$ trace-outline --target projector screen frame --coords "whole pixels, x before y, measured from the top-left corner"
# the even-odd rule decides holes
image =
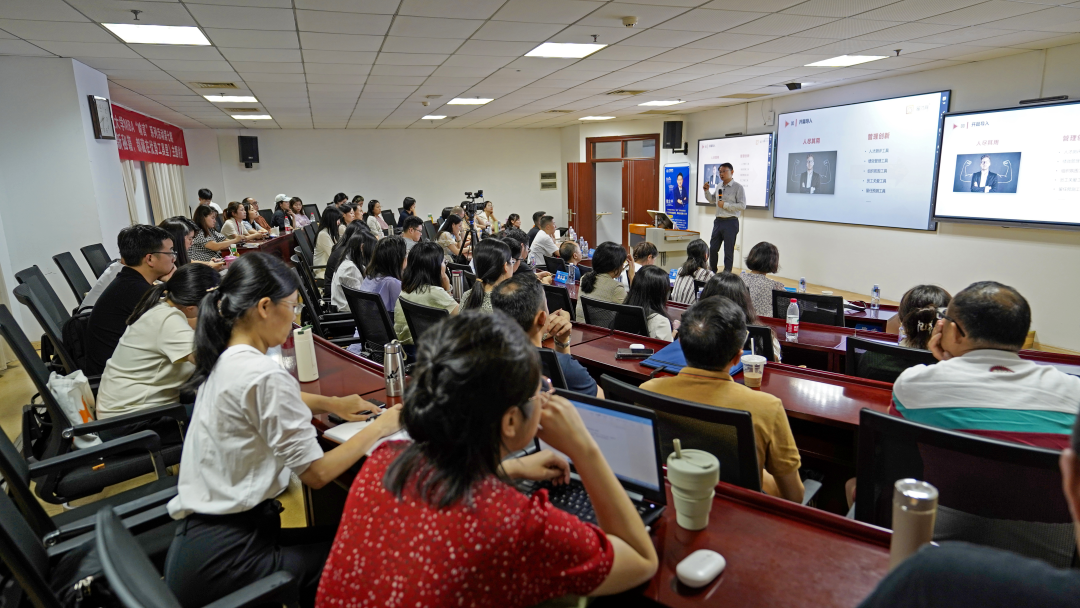
[[[700,160],[701,143],[707,141],[713,141],[753,137],[770,136],[769,155],[769,165],[766,175],[766,189],[763,206],[747,206],[747,209],[766,210],[771,210],[772,206],[771,202],[775,189],[776,148],[778,139],[777,133],[771,130],[767,132],[699,138],[697,142],[696,154],[693,165],[699,181],[695,184],[695,201],[694,206],[716,208],[717,204],[706,202],[700,202],[698,198],[701,194],[700,186],[704,183],[703,178],[697,171]]]
[[[940,154],[943,144],[945,131],[943,127],[940,131],[937,145],[938,153],[938,166],[935,175],[935,184],[931,209],[932,213],[932,218],[935,222],[984,225],[1006,228],[1019,228],[1072,231],[1080,231],[1080,223],[1043,222],[1027,220],[1014,220],[995,218],[986,218],[951,216],[938,216],[936,207],[937,203],[937,178],[940,173]],[[1080,104],[1080,99],[1028,105],[1023,105],[957,112],[949,112],[943,115],[943,120],[953,117],[978,114],[988,114],[1021,110],[1032,110],[1050,107]]]
[[[772,180],[773,188],[772,215],[774,219],[797,221],[802,221],[895,230],[909,230],[921,232],[937,232],[937,222],[934,217],[934,204],[936,197],[941,148],[941,143],[944,131],[944,121],[949,112],[943,112],[938,115],[937,141],[935,148],[934,169],[931,187],[931,200],[926,228],[915,228],[813,219],[786,217],[776,215],[775,195],[778,178],[775,174],[779,166],[779,133],[781,117],[786,114],[805,112],[878,102],[937,93],[947,95],[950,109],[953,98],[951,88],[947,88],[854,102],[787,111],[776,115],[776,129],[774,139],[775,146],[773,167],[774,175]]]

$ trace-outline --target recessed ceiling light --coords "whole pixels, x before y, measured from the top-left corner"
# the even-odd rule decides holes
[[[874,56],[845,55],[804,65],[804,67],[845,67],[859,64],[878,60],[886,58],[886,56]]]
[[[272,120],[272,116],[268,115],[231,115],[233,119],[242,120]]]
[[[588,117],[583,117],[578,120],[598,121],[614,119],[614,116],[586,116]]]
[[[192,45],[208,46],[212,44],[198,27],[188,26],[170,26],[123,24],[113,24],[103,23],[102,25],[118,36],[126,43],[137,44]]]
[[[204,98],[211,102],[220,103],[257,103],[258,101],[256,97],[252,96],[237,96],[215,95],[205,95]]]
[[[455,98],[446,103],[449,105],[484,105],[494,100],[490,98]]]
[[[428,115],[421,118],[424,120],[439,120],[444,119],[447,117],[444,115]]]
[[[583,58],[607,46],[606,44],[589,44],[545,42],[527,53],[525,57],[564,58]]]
[[[637,105],[642,106],[669,106],[684,103],[684,101],[680,100],[657,100],[643,103]]]

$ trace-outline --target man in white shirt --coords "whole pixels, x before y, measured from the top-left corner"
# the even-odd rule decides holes
[[[545,215],[540,219],[539,226],[540,230],[534,239],[530,249],[530,254],[533,265],[544,264],[544,256],[555,257],[558,247],[555,242],[554,237],[557,228],[553,217],[549,215]]]
[[[211,191],[207,188],[203,188],[198,191],[199,203],[200,206],[204,205],[208,205],[217,212],[220,217],[222,210],[219,205],[218,205],[212,201],[213,196]]]
[[[710,255],[709,264],[712,271],[717,272],[719,249],[722,243],[724,250],[724,272],[731,272],[734,258],[734,249],[739,228],[739,218],[742,211],[746,209],[746,195],[743,186],[733,180],[733,166],[729,163],[721,163],[719,170],[721,181],[716,194],[710,193],[711,183],[705,182],[703,187],[707,201],[718,205],[710,242]]]
[[[972,179],[970,191],[973,192],[989,193],[995,191],[998,179],[998,174],[989,171],[991,163],[989,155],[982,155],[980,162],[980,171],[972,174]]]

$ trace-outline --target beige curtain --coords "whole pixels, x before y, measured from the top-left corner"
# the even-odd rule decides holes
[[[190,215],[188,207],[184,200],[184,188],[182,166],[173,164],[168,164],[145,162],[146,177],[149,188],[149,195],[155,219],[160,220],[175,216],[182,216],[186,217]]]
[[[124,186],[130,220],[132,225],[139,223],[137,207],[137,194],[135,161],[129,160],[123,160],[121,163]]]

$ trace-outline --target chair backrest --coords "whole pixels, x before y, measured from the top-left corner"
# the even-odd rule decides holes
[[[412,337],[414,344],[419,344],[419,340],[426,330],[450,315],[448,310],[426,306],[410,302],[404,298],[399,298],[397,306],[401,307]]]
[[[550,381],[554,388],[567,390],[567,382],[558,359],[554,350],[547,348],[539,348],[538,350],[542,366],[542,372]]]
[[[749,350],[758,355],[764,356],[769,361],[776,361],[773,343],[773,330],[767,326],[763,326],[747,325],[748,335],[743,350]]]
[[[774,317],[784,319],[791,299],[796,299],[800,310],[800,321],[804,322],[843,327],[844,323],[844,299],[840,296],[789,292],[785,290],[773,290],[772,295]]]
[[[310,218],[313,214],[315,218],[313,224],[317,225],[320,218],[320,211],[318,205],[312,204],[303,204],[302,207],[303,213]]]
[[[694,288],[694,300],[697,301],[699,295],[705,286],[707,282],[698,280],[693,278]]]
[[[265,221],[269,224],[272,222],[274,211],[267,209],[260,209],[258,212],[260,216],[264,218]]]
[[[565,261],[560,257],[553,257],[544,255],[543,257],[546,269],[553,274],[560,271],[564,272],[568,272],[568,270]]]
[[[314,265],[313,258],[313,243],[306,229],[306,228],[295,232],[298,247],[296,249],[302,254],[303,258],[309,267]]]
[[[646,318],[643,307],[608,302],[594,299],[585,296],[580,298],[586,323],[592,325],[649,337],[649,332]]]
[[[44,308],[41,312],[49,317],[53,325],[57,328],[61,328],[71,315],[38,266],[36,265],[15,273],[17,283],[27,285],[36,295]]]
[[[391,230],[397,225],[397,219],[394,215],[393,210],[385,209],[381,213],[383,220],[387,223]]]
[[[348,303],[350,311],[356,323],[360,337],[364,342],[365,350],[373,353],[373,359],[381,363],[385,344],[397,339],[393,326],[393,322],[379,294],[353,289],[346,286],[342,286],[343,293]]]
[[[290,258],[295,268],[299,269],[299,274],[307,292],[313,296],[312,304],[316,312],[320,315],[324,314],[329,311],[323,308],[323,301],[316,297],[319,293],[316,280],[311,268],[305,260],[303,256],[298,250],[300,248],[294,248],[294,253]]]
[[[913,478],[933,484],[939,490],[938,511],[934,536],[936,540],[960,540],[1000,548],[1047,561],[1059,567],[1069,567],[1076,550],[1074,530],[1068,506],[1064,498],[1057,451],[1001,441],[917,423],[865,409],[861,410],[858,438],[856,520],[891,529],[894,485],[898,479]]]
[[[295,266],[289,270],[294,273],[299,283],[299,290],[303,308],[301,318],[302,321],[312,325],[312,329],[315,334],[321,337],[326,338],[322,328],[319,309],[315,299],[306,282],[297,269],[301,264],[298,257],[295,253],[292,257]]]
[[[318,230],[318,223],[311,223],[303,228],[302,230],[306,235],[310,243],[314,245],[316,241]]]
[[[847,337],[845,371],[847,375],[893,383],[904,370],[919,364],[932,365],[938,362],[930,351],[904,347],[850,336]]]
[[[432,222],[426,221],[423,224],[423,236],[425,240],[433,242],[437,240],[438,234],[438,226]]]
[[[561,309],[569,313],[571,320],[576,321],[576,309],[569,295],[569,291],[566,287],[557,285],[545,285],[543,287],[547,301],[548,311],[551,313]]]
[[[99,278],[113,261],[101,243],[96,244],[83,247],[80,250],[95,276]]]
[[[447,268],[448,274],[452,279],[452,271],[461,271],[463,274],[463,287],[465,291],[471,290],[476,279],[476,277],[469,265],[464,264],[448,263]]]
[[[30,469],[26,461],[15,446],[8,438],[6,433],[0,432],[0,473],[7,484],[8,491],[19,510],[38,538],[43,538],[47,534],[56,529],[56,525],[43,508],[30,487]]]
[[[54,319],[43,311],[46,306],[42,300],[40,294],[33,290],[30,285],[25,283],[17,286],[13,289],[13,294],[18,302],[29,308],[34,317],[42,327],[48,339],[52,344],[54,352],[58,356],[66,374],[72,373],[81,368],[63,342],[63,326],[57,327]],[[55,360],[49,366],[54,367]]]
[[[65,252],[53,256],[54,263],[56,264],[75,296],[78,302],[81,304],[85,296],[92,288],[92,287],[70,252]]]
[[[183,608],[137,540],[125,527],[110,505],[97,511],[95,526],[96,547],[102,570],[111,590],[120,604],[126,608]]]
[[[664,463],[673,451],[673,440],[678,438],[683,448],[701,449],[714,455],[720,460],[720,480],[756,491],[761,491],[761,469],[757,461],[757,451],[752,416],[749,412],[716,407],[673,398],[632,386],[605,374],[600,379],[606,398],[651,409],[657,414]]]
[[[62,604],[51,588],[49,558],[45,546],[30,526],[22,517],[12,500],[0,491],[0,559],[30,600],[29,604],[39,608],[61,608]]]

